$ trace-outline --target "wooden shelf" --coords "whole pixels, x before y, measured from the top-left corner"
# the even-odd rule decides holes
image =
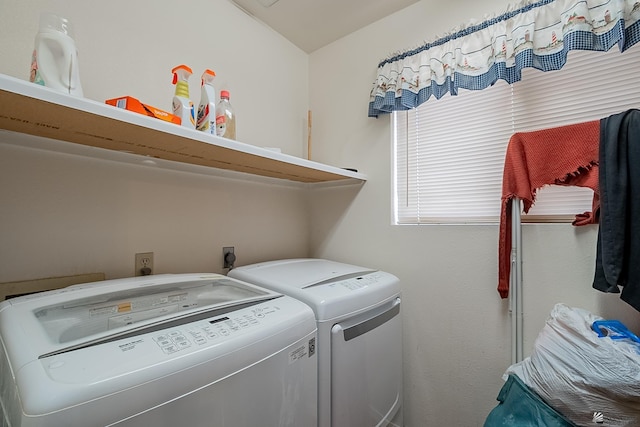
[[[272,151],[259,147],[218,137],[101,103],[57,92],[35,84],[0,74],[0,129],[134,155],[141,155],[171,161],[305,183],[346,182],[363,183],[367,178],[362,174]]]

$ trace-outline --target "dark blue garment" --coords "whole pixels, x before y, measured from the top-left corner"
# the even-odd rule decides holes
[[[600,215],[595,273],[593,287],[604,292],[619,293],[622,286],[621,299],[640,312],[640,110],[632,109],[601,120],[600,129],[599,171]]]

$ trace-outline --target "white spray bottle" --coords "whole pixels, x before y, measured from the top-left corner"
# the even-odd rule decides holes
[[[209,134],[216,135],[216,114],[215,110],[216,106],[215,95],[215,90],[213,86],[213,80],[215,76],[215,72],[207,68],[203,73],[201,80],[201,97],[198,109],[197,116],[196,129],[205,132]]]
[[[185,65],[180,65],[172,69],[173,77],[172,83],[176,86],[175,92],[172,103],[172,110],[175,115],[181,118],[181,125],[193,129],[195,128],[195,118],[194,105],[189,96],[189,91],[188,78],[191,76],[192,72],[191,68]]]

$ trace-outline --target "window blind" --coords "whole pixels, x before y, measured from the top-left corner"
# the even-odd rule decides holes
[[[439,223],[497,223],[499,217],[504,159],[509,138],[514,133],[534,130],[599,119],[632,108],[640,108],[640,86],[637,82],[637,65],[640,61],[640,48],[635,47],[622,54],[614,48],[608,52],[572,51],[565,66],[561,70],[545,73],[532,69],[524,70],[522,80],[512,85],[499,80],[493,87],[480,91],[461,91],[458,96],[446,96],[439,100],[431,100],[412,110],[393,113],[395,221],[399,224]],[[522,220],[569,221],[578,213],[590,210],[593,193],[587,188],[552,186],[540,188],[535,205]]]

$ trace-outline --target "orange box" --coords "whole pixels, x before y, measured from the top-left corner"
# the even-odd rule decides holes
[[[138,113],[153,117],[180,125],[181,123],[181,118],[177,116],[141,102],[135,98],[128,96],[110,99],[105,101],[107,104],[111,105]]]

